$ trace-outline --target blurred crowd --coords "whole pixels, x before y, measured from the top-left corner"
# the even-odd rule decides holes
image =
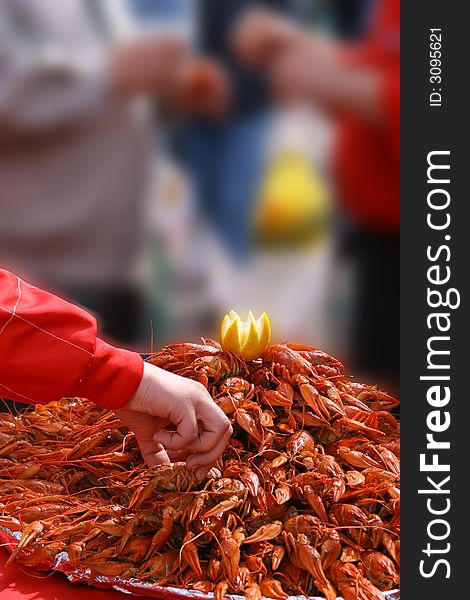
[[[399,0],[34,0],[0,0],[0,265],[95,312],[105,337],[145,353],[171,342],[217,336],[219,320],[229,310],[270,314],[275,340],[314,345],[339,356],[352,374],[397,389],[399,372]]]

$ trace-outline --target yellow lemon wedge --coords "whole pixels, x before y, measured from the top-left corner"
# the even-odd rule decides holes
[[[253,360],[257,358],[262,354],[269,344],[271,336],[271,330],[269,318],[265,311],[257,320],[250,310],[248,314],[248,318],[244,322],[236,312],[232,310],[229,314],[225,315],[221,323],[220,330],[220,339],[223,350],[230,351],[239,354],[247,360]]]

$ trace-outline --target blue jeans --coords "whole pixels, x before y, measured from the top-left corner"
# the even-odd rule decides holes
[[[192,123],[188,127],[183,145],[188,166],[194,179],[198,201],[203,213],[233,257],[242,261],[248,257],[251,249],[250,226],[253,206],[257,197],[260,179],[263,173],[265,160],[264,151],[265,136],[268,118],[264,114],[237,117],[223,124]]]
[[[138,18],[145,20],[151,19],[174,18],[184,17],[186,15],[188,8],[188,0],[127,0],[131,9]]]

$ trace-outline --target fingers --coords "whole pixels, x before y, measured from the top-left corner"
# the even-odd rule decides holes
[[[182,450],[184,449],[191,450],[193,444],[198,438],[198,423],[194,407],[188,406],[183,413],[179,422],[175,423],[177,430],[176,432],[158,431],[153,437],[154,441],[163,445],[166,449],[174,451]]]
[[[154,441],[160,443],[169,450],[174,451],[184,450],[201,453],[211,450],[221,438],[231,434],[231,428],[229,420],[223,412],[212,400],[205,390],[203,398],[195,402],[193,407],[185,406],[183,412],[177,424],[177,432],[159,431],[153,436]]]
[[[170,463],[169,453],[173,460],[186,460],[189,469],[198,469],[212,466],[222,453],[232,433],[230,422],[226,416],[213,400],[205,387],[198,383],[150,366],[144,370],[144,375],[150,382],[147,387],[143,386],[141,394],[136,394],[126,410],[119,410],[119,416],[135,434],[145,461],[150,465]],[[176,427],[176,431],[163,430],[171,423]]]
[[[144,460],[149,467],[165,464],[170,464],[171,462],[169,457],[166,451],[162,445],[154,442],[152,439],[142,439],[142,440],[137,437],[138,444]]]
[[[153,416],[124,408],[115,410],[116,415],[134,434],[140,449],[143,458],[147,465],[152,466],[160,464],[169,464],[170,462],[168,455],[162,445],[155,442],[153,438],[154,433],[163,427],[167,426],[169,422],[168,419]]]
[[[161,444],[156,445],[158,449],[155,453],[153,460],[153,465],[151,466],[155,465],[170,464],[171,462],[167,452]]]
[[[267,67],[279,53],[299,37],[298,26],[291,21],[270,10],[262,9],[255,9],[249,11],[242,16],[233,30],[231,38],[231,46],[238,56],[249,65],[256,67]]]
[[[230,422],[221,409],[211,400],[202,402],[198,412],[200,431],[198,438],[191,447],[192,454],[187,458],[187,465],[191,470],[213,465],[223,452],[233,432]]]
[[[202,467],[195,470],[194,475],[198,481],[200,481],[204,480],[210,470],[210,468],[208,467]]]
[[[189,456],[190,452],[189,450],[182,450],[174,451],[168,450],[168,455],[172,463],[179,462],[186,462],[187,457]]]
[[[170,453],[172,457],[177,456],[181,459],[186,453],[188,469],[196,469],[213,465],[223,452],[232,434],[232,428],[226,416],[211,399],[204,398],[207,393],[204,389],[204,397],[196,405],[196,409],[191,409],[187,407],[185,413],[177,426],[177,432],[159,431],[153,436],[153,440],[163,445]]]
[[[206,117],[223,118],[229,112],[231,101],[231,87],[228,75],[223,67],[213,60],[201,58],[192,58],[181,65],[176,77],[171,99],[172,103],[178,110]]]
[[[306,87],[305,78],[305,73],[301,73],[303,65],[299,65],[299,57],[289,52],[277,60],[270,70],[269,74],[270,84],[272,94],[276,101],[284,103],[297,99],[300,94],[299,88]]]
[[[192,452],[203,453],[210,451],[218,442],[221,438],[230,437],[232,433],[231,423],[223,411],[211,400],[202,403],[197,412],[199,431],[198,437],[194,442],[191,448]]]
[[[189,469],[198,469],[199,467],[210,466],[214,465],[223,452],[232,434],[232,429],[230,426],[223,436],[214,444],[213,435],[206,432],[202,433],[201,440],[202,442],[205,435],[210,436],[209,447],[211,449],[206,452],[195,452],[189,456],[186,462]]]

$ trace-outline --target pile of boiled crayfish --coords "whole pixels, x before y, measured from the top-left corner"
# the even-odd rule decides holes
[[[216,600],[232,593],[243,593],[248,600],[258,600],[263,596],[280,600],[291,595],[320,595],[328,599],[383,600],[383,592],[397,587],[400,555],[399,424],[392,412],[399,402],[373,386],[356,383],[346,376],[341,362],[316,349],[297,345],[271,345],[258,360],[247,363],[240,356],[223,351],[217,343],[204,339],[202,344],[169,345],[149,359],[155,365],[201,382],[233,423],[234,433],[222,457],[203,482],[196,481],[183,463],[149,468],[145,467],[134,438],[113,413],[80,399],[65,399],[57,403],[41,405],[16,417],[8,414],[0,416],[0,527],[16,533],[19,540],[9,559],[38,568],[50,567],[59,553],[66,552],[72,568],[88,570],[91,582],[98,575],[213,593]]]

